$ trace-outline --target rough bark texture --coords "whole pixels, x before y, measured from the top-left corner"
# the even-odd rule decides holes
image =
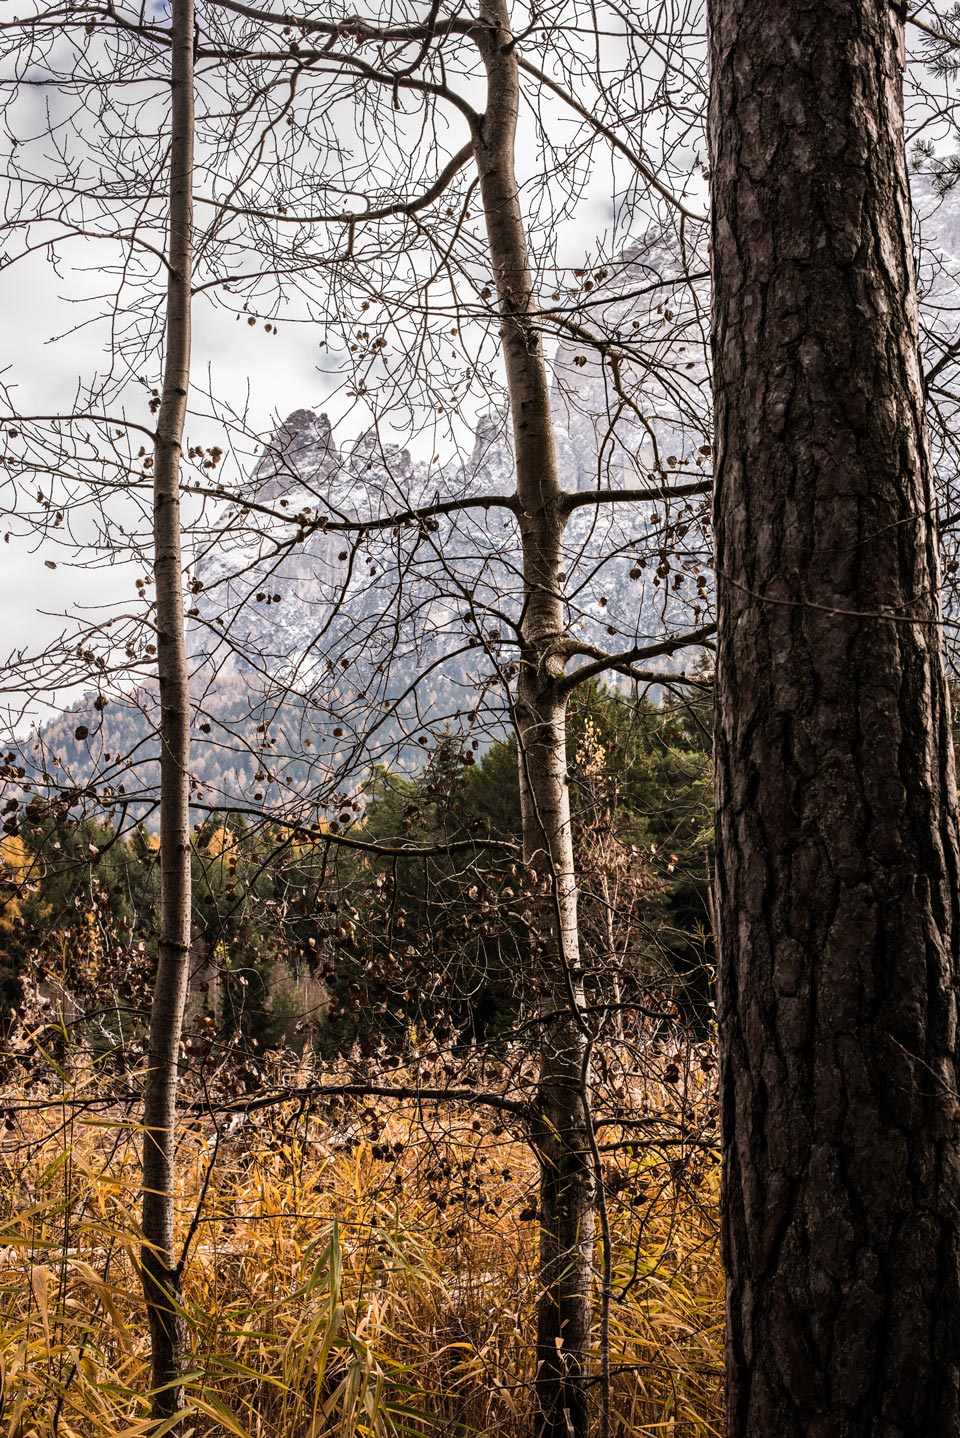
[[[179,1312],[180,1276],[174,1249],[175,1121],[180,1039],[187,988],[191,930],[191,880],[189,814],[189,693],[185,645],[179,490],[180,462],[189,381],[193,222],[192,204],[194,79],[193,74],[194,17],[192,0],[173,0],[171,70],[172,105],[165,366],[154,453],[154,531],[158,672],[161,713],[160,812],[161,918],[158,965],[151,1013],[143,1122],[142,1276],[150,1327],[154,1418],[162,1419],[181,1408],[184,1334]]]
[[[491,258],[500,301],[502,341],[513,427],[524,578],[524,607],[516,710],[525,863],[538,874],[543,893],[534,943],[542,970],[545,1020],[540,1063],[537,1146],[541,1169],[540,1298],[537,1339],[537,1433],[540,1438],[585,1438],[588,1422],[587,1387],[595,1217],[594,1182],[589,1143],[589,1056],[582,1018],[583,996],[578,944],[577,898],[566,764],[566,696],[559,686],[564,671],[562,579],[563,495],[558,476],[548,374],[534,314],[535,304],[514,162],[520,84],[505,0],[481,0],[480,13],[485,25],[476,35],[487,75],[487,109],[475,124],[475,152]]]
[[[886,0],[824,0],[809,6],[774,0],[710,0],[716,447],[716,550],[720,616],[716,758],[724,1183],[729,1433],[736,1438],[955,1438],[960,1433],[956,1021],[958,948],[956,802],[948,703],[941,657],[934,505],[925,440],[903,135],[898,14]]]

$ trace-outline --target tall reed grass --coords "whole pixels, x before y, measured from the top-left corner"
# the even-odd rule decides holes
[[[535,1306],[536,1174],[527,1146],[492,1119],[434,1105],[426,1112],[411,1102],[305,1115],[292,1104],[230,1130],[207,1119],[185,1127],[180,1140],[180,1236],[185,1248],[185,1308],[191,1348],[182,1433],[258,1438],[386,1438],[390,1435],[481,1435],[516,1438],[529,1431]],[[151,1431],[145,1392],[149,1372],[138,1274],[138,1135],[129,1115],[80,1105],[73,1101],[19,1112],[4,1131],[0,1223],[0,1438],[131,1438]],[[692,1167],[652,1151],[615,1154],[607,1184],[613,1237],[610,1346],[613,1434],[706,1438],[721,1433],[722,1285],[716,1246],[717,1171],[708,1154]]]

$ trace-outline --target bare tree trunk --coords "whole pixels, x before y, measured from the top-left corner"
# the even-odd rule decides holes
[[[487,75],[487,110],[475,125],[475,150],[490,251],[502,317],[501,328],[515,448],[524,578],[521,660],[516,704],[525,863],[538,875],[543,895],[535,944],[540,946],[545,1020],[540,1064],[538,1146],[541,1169],[540,1295],[537,1342],[537,1433],[543,1438],[583,1438],[587,1431],[587,1370],[590,1339],[595,1211],[589,1136],[589,1072],[578,939],[577,896],[566,768],[566,698],[559,684],[564,672],[564,617],[561,590],[563,515],[555,449],[548,374],[534,314],[535,302],[514,164],[520,85],[505,0],[481,0],[480,15],[486,26],[477,36]]]
[[[612,999],[613,1017],[612,1027],[614,1039],[621,1044],[624,1039],[624,1015],[622,1003],[622,992],[620,980],[620,956],[618,955],[613,916],[614,909],[608,874],[603,869],[603,854],[600,858],[600,883],[604,914],[604,928],[607,951],[607,968]],[[612,824],[613,812],[611,808],[610,820]]]
[[[164,376],[154,452],[154,528],[158,669],[161,715],[160,806],[161,926],[157,972],[151,1014],[143,1122],[142,1279],[149,1317],[152,1359],[153,1415],[160,1420],[182,1407],[184,1327],[180,1315],[180,1275],[174,1250],[175,1121],[180,1040],[187,988],[191,930],[191,877],[189,817],[189,689],[185,647],[179,487],[181,453],[189,383],[193,245],[194,21],[192,0],[173,0],[171,67],[172,124],[170,162],[168,269]]]
[[[942,654],[934,502],[925,437],[902,115],[899,8],[883,0],[826,0],[804,7],[773,0],[711,0],[716,550],[720,622],[716,759],[724,1171],[723,1223],[728,1299],[728,1420],[732,1438],[956,1438],[960,1430],[960,1175],[957,1096],[958,864],[954,767]]]

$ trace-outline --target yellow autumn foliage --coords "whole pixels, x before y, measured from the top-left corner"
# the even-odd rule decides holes
[[[23,840],[19,835],[4,835],[0,840],[0,932],[10,932],[22,912],[22,892],[29,870],[30,858]]]
[[[179,1148],[178,1243],[190,1242],[183,1295],[191,1347],[186,1384],[185,1431],[211,1438],[431,1438],[432,1434],[521,1438],[531,1425],[537,1224],[529,1216],[537,1179],[528,1146],[495,1123],[451,1106],[367,1105],[337,1117],[301,1117],[292,1103],[219,1139],[210,1121],[185,1129]],[[57,1105],[26,1115],[0,1145],[0,1372],[3,1384],[3,1438],[136,1438],[149,1432],[147,1347],[138,1276],[138,1136],[133,1116]],[[612,1270],[611,1346],[613,1438],[717,1438],[723,1430],[721,1395],[723,1285],[717,1250],[717,1168],[707,1164],[696,1185],[678,1183],[669,1165],[649,1154],[627,1159],[621,1176],[641,1198],[618,1204]]]

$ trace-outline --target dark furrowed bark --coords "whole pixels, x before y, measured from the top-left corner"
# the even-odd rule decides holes
[[[924,430],[902,117],[899,17],[886,0],[829,0],[808,8],[764,0],[710,0],[716,450],[716,552],[719,610],[716,776],[724,1161],[723,1238],[728,1280],[728,1422],[732,1438],[956,1437],[960,1430],[960,1317],[956,1023],[958,956],[956,793],[941,640],[934,504]]]

